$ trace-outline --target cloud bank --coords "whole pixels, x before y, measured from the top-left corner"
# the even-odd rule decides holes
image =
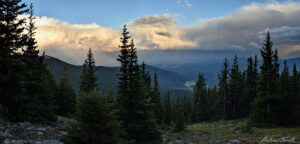
[[[295,53],[300,53],[300,3],[294,2],[287,2],[283,3],[273,2],[264,4],[255,3],[240,8],[231,14],[227,16],[208,19],[203,20],[197,24],[188,26],[181,26],[177,25],[176,14],[150,15],[140,17],[128,23],[128,27],[135,40],[137,48],[141,50],[202,50],[215,51],[234,50],[248,52],[257,51],[262,45],[266,31],[270,30],[274,44],[279,50],[281,58],[295,57]],[[38,17],[36,21],[38,28],[36,38],[38,42],[39,48],[48,51],[64,51],[60,55],[70,52],[85,52],[90,47],[101,54],[102,58],[110,58],[110,60],[115,60],[116,54],[115,52],[119,50],[118,45],[120,44],[119,40],[121,29],[116,29],[107,27],[103,27],[94,23],[92,24],[70,24],[53,18],[43,17]],[[184,0],[179,3],[192,6],[189,2]],[[74,62],[78,64],[76,57],[69,55],[69,58],[74,60]]]

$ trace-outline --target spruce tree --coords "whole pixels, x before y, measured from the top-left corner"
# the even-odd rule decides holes
[[[23,72],[25,76],[24,88],[26,89],[25,95],[29,98],[27,105],[29,105],[25,109],[25,113],[28,121],[41,122],[52,122],[56,119],[55,114],[55,104],[56,86],[52,76],[46,66],[43,62],[44,58],[44,52],[42,56],[38,56],[39,52],[37,48],[37,43],[35,39],[35,31],[36,29],[34,20],[35,20],[33,5],[31,3],[29,11],[29,19],[28,17],[29,22],[26,29],[27,31],[27,36],[25,49],[23,49],[23,54],[22,58],[24,63],[24,70]]]
[[[183,109],[182,102],[178,101],[175,109],[175,124],[174,131],[177,132],[183,131],[185,128],[184,113]]]
[[[252,110],[252,105],[251,105],[256,97],[256,78],[257,72],[255,66],[256,68],[257,63],[257,59],[255,56],[255,61],[253,65],[253,62],[252,57],[251,57],[246,61],[248,61],[248,65],[246,71],[246,77],[244,81],[244,93],[242,101],[240,105],[240,106],[244,108],[242,113],[242,117],[249,117]]]
[[[162,109],[161,100],[159,86],[156,72],[154,75],[154,80],[153,78],[154,83],[153,88],[151,92],[151,103],[153,104],[152,108],[153,106],[153,111],[158,124],[161,125],[162,119]]]
[[[280,101],[278,95],[277,89],[278,79],[278,70],[277,53],[274,54],[273,50],[272,49],[272,45],[270,33],[268,31],[265,41],[264,46],[260,51],[263,59],[263,63],[260,67],[261,71],[258,82],[258,93],[257,97],[254,101],[254,108],[251,117],[252,122],[258,126],[275,124],[279,123],[281,115],[278,113],[280,110]]]
[[[158,126],[154,117],[151,107],[149,98],[146,91],[146,85],[142,73],[138,64],[138,59],[136,50],[133,40],[129,43],[129,39],[130,37],[127,31],[126,25],[124,25],[121,41],[122,45],[120,46],[121,52],[117,60],[121,63],[120,73],[118,75],[119,79],[118,88],[119,86],[117,99],[119,110],[119,117],[122,122],[122,125],[126,133],[125,139],[130,142],[135,143],[157,143],[161,141],[160,133],[158,130]]]
[[[223,101],[223,97],[219,95],[219,92],[217,86],[216,84],[212,89],[211,87],[210,98],[211,103],[210,110],[209,110],[211,114],[211,120],[218,120],[222,119],[222,111],[223,106],[222,101]]]
[[[0,49],[0,103],[6,111],[5,115],[12,119],[18,120],[24,118],[23,115],[26,105],[25,103],[27,102],[29,98],[23,94],[27,91],[24,87],[24,79],[25,77],[23,71],[24,67],[24,63],[22,61],[22,56],[20,52],[22,51],[26,44],[27,36],[25,30],[26,19],[18,17],[24,14],[28,11],[26,4],[21,2],[21,0],[2,0],[0,3],[0,44],[1,42]]]
[[[192,119],[192,102],[191,98],[186,96],[187,95],[184,95],[183,102],[185,121],[187,123],[191,123]]]
[[[56,107],[55,105],[56,99],[55,97],[57,89],[55,80],[49,70],[44,66],[42,70],[41,77],[39,84],[38,89],[34,95],[30,98],[30,102],[27,105],[26,113],[28,113],[27,116],[26,120],[33,122],[50,123],[51,123],[55,122],[57,118],[55,114]]]
[[[193,99],[194,104],[193,105],[193,117],[192,115],[193,122],[207,121],[208,119],[208,112],[209,114],[208,108],[209,110],[208,103],[207,90],[205,82],[204,75],[200,73],[198,76],[198,79],[194,88]]]
[[[163,116],[164,124],[166,125],[170,125],[171,123],[171,112],[172,114],[171,102],[170,93],[169,90],[163,100]]]
[[[285,117],[281,117],[281,122],[282,120],[284,124],[289,124],[291,121],[290,117],[292,114],[292,110],[293,100],[291,94],[291,83],[289,74],[289,70],[287,66],[286,59],[284,62],[284,67],[282,72],[280,76],[279,83],[279,92],[281,105],[280,107],[282,108],[280,112],[278,113],[282,113],[284,116]]]
[[[227,99],[230,105],[230,109],[232,109],[229,111],[228,118],[234,119],[237,118],[238,111],[239,105],[239,101],[241,94],[242,96],[242,90],[241,92],[242,87],[241,78],[241,73],[238,64],[238,59],[237,55],[235,55],[234,60],[234,62],[231,68],[230,76],[229,87],[229,94]]]
[[[227,119],[227,116],[226,116],[228,112],[227,113],[228,109],[227,110],[228,102],[228,80],[229,70],[228,65],[227,58],[225,58],[224,64],[222,69],[218,76],[218,79],[219,83],[218,81],[219,90],[220,102],[222,105],[222,118],[223,120]]]
[[[70,116],[75,110],[75,106],[76,94],[70,83],[69,78],[68,71],[66,65],[64,67],[63,76],[59,81],[57,86],[56,101],[56,106],[58,107],[57,112],[58,115],[66,116]]]
[[[97,71],[95,67],[95,62],[93,54],[90,47],[87,55],[87,59],[85,60],[83,65],[82,70],[80,77],[80,92],[84,92],[88,93],[88,92],[97,88],[97,77],[95,76],[95,72]]]
[[[111,84],[110,83],[108,94],[107,93],[108,98],[108,102],[113,103],[115,103],[115,99],[113,89]]]
[[[293,74],[291,78],[291,99],[292,103],[291,107],[292,111],[291,119],[291,123],[295,125],[296,124],[300,124],[300,113],[299,115],[300,109],[300,92],[299,90],[300,86],[300,82],[299,75],[297,69],[296,64],[294,64],[293,69]]]
[[[145,85],[146,87],[145,88],[147,97],[152,98],[151,93],[151,76],[149,72],[149,71],[146,70],[146,64],[144,62],[144,60],[141,66],[141,73],[143,80],[144,78]]]
[[[124,143],[121,138],[123,134],[120,123],[117,119],[115,111],[112,111],[113,107],[111,103],[107,101],[107,97],[101,93],[96,90],[93,90],[88,93],[81,93],[78,98],[76,104],[76,110],[75,117],[76,121],[71,124],[67,129],[67,135],[63,136],[62,141],[67,144],[99,144]]]

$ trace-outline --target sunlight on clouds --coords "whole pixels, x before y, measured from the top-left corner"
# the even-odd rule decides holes
[[[149,15],[138,18],[129,24],[129,29],[130,27],[133,31],[134,36],[137,38],[137,44],[141,46],[142,46],[143,49],[153,48],[158,49],[179,49],[183,47],[193,47],[197,46],[196,43],[195,43],[184,38],[183,35],[184,31],[179,29],[177,25],[177,21],[173,18],[177,15],[170,15],[164,14],[166,15]]]
[[[228,16],[206,19],[202,19],[198,24],[187,26],[178,26],[176,18],[177,14],[149,15],[140,17],[128,23],[128,28],[135,41],[136,47],[140,50],[165,50],[169,49],[184,50],[208,50],[212,51],[225,50],[232,50],[253,51],[258,52],[262,45],[265,35],[267,29],[270,29],[274,46],[279,48],[280,52],[280,56],[289,56],[293,53],[300,52],[299,44],[300,32],[300,3],[292,2],[281,3],[275,2],[263,4],[254,3],[240,8]],[[121,28],[117,29],[107,27],[103,27],[95,23],[89,24],[70,24],[54,18],[42,17],[37,17],[36,24],[38,28],[36,37],[39,48],[44,50],[61,51],[67,53],[66,50],[81,51],[90,48],[99,52],[106,53],[115,52],[119,51]],[[179,3],[184,4],[185,0],[178,0]],[[103,57],[110,57],[108,53]]]
[[[104,51],[114,51],[118,49],[119,39],[116,38],[119,37],[119,33],[116,29],[102,27],[96,24],[69,24],[65,22],[62,22],[58,20],[53,18],[43,17],[37,17],[36,22],[37,28],[38,26],[36,38],[38,42],[39,48],[50,48],[71,47],[77,49],[87,49],[91,47],[94,49]]]
[[[50,48],[63,48],[65,47],[77,49],[86,49],[91,48],[102,51],[108,52],[119,51],[118,45],[120,44],[119,40],[121,29],[119,30],[100,26],[94,23],[90,24],[69,24],[58,20],[53,18],[43,17],[37,17],[36,24],[38,28],[36,37],[38,44],[41,49]],[[136,46],[140,49],[146,50],[153,49],[174,49],[187,46],[188,47],[193,47],[197,45],[190,41],[182,39],[183,31],[179,29],[176,25],[176,20],[172,18],[177,15],[149,15],[147,16],[141,17],[135,20],[129,24],[129,30],[133,31],[132,35],[133,35],[136,42]]]

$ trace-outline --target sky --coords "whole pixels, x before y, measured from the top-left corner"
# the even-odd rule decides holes
[[[246,56],[257,54],[262,45],[265,35],[268,30],[271,32],[274,47],[278,48],[280,57],[283,58],[289,58],[300,57],[300,0],[294,0],[283,1],[267,0],[193,0],[112,0],[53,0],[49,1],[37,0],[24,0],[25,4],[33,3],[35,8],[37,31],[36,38],[38,43],[39,49],[47,54],[61,59],[73,64],[82,64],[88,48],[92,48],[94,52],[97,65],[114,66],[118,65],[116,59],[119,49],[118,47],[120,34],[123,24],[127,24],[128,29],[133,37],[141,59],[151,64],[164,63],[188,62],[215,57],[220,58],[227,56],[228,53]]]

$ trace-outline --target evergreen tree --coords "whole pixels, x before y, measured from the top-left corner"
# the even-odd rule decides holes
[[[56,98],[56,102],[57,108],[58,106],[57,113],[58,115],[67,116],[75,111],[75,104],[76,94],[70,83],[69,78],[68,71],[66,66],[64,66],[63,77],[59,80],[57,88]]]
[[[175,124],[174,131],[177,132],[183,131],[185,127],[184,114],[182,103],[179,101],[178,100],[177,105],[175,111]]]
[[[254,100],[256,97],[256,78],[257,72],[256,67],[257,63],[257,59],[255,56],[255,61],[253,65],[253,62],[252,57],[251,57],[246,61],[248,61],[248,65],[246,71],[246,75],[244,79],[244,91],[242,101],[240,105],[242,108],[243,109],[241,115],[243,117],[249,117],[252,110],[252,104]]]
[[[27,108],[25,108],[25,114],[27,114],[26,118],[28,121],[39,122],[43,122],[47,123],[52,122],[56,120],[55,111],[55,105],[56,85],[54,80],[51,74],[43,62],[44,58],[44,52],[42,57],[38,55],[39,51],[37,48],[35,37],[35,31],[36,29],[34,20],[35,20],[33,5],[31,3],[29,11],[29,22],[27,28],[26,28],[28,33],[27,35],[26,44],[22,58],[24,63],[24,76],[25,74],[24,88],[26,91],[24,95],[27,95],[28,99]]]
[[[108,94],[107,93],[108,97],[108,102],[112,103],[116,102],[115,101],[112,85],[110,83]]]
[[[93,54],[90,47],[87,56],[87,58],[84,63],[83,66],[80,79],[80,92],[84,92],[88,93],[88,92],[97,88],[97,76],[96,78],[95,73],[97,70],[95,68],[95,62]]]
[[[253,112],[251,115],[251,119],[256,125],[275,124],[279,122],[281,116],[278,112],[280,111],[280,101],[278,97],[277,90],[278,76],[277,71],[278,73],[277,53],[274,54],[273,50],[272,49],[272,44],[270,34],[268,31],[265,41],[264,46],[260,51],[263,59],[263,63],[260,68],[261,70],[258,83],[258,95],[256,99],[254,101],[254,107]]]
[[[290,117],[292,113],[292,106],[293,100],[291,96],[291,89],[289,72],[285,59],[284,63],[284,67],[279,80],[279,88],[280,94],[279,92],[280,98],[280,100],[282,105],[280,107],[282,108],[280,113],[284,114],[284,117],[281,117],[281,121],[286,124],[289,124],[291,120]]]
[[[229,87],[229,94],[227,99],[230,105],[231,112],[230,110],[227,117],[228,118],[234,119],[237,118],[238,109],[239,107],[239,102],[238,104],[241,94],[242,96],[242,90],[241,92],[242,87],[241,78],[241,73],[238,64],[238,59],[237,55],[235,55],[234,60],[234,62],[231,68],[230,76]]]
[[[147,97],[152,98],[151,93],[151,76],[149,72],[149,71],[146,70],[146,66],[144,62],[143,61],[141,68],[141,73],[143,80],[144,78],[145,85],[146,87],[145,88]]]
[[[226,113],[228,113],[227,111],[229,110],[227,109],[228,103],[228,79],[229,71],[227,59],[225,58],[224,64],[220,74],[218,76],[218,80],[219,80],[218,84],[219,88],[219,95],[221,100],[220,101],[222,105],[222,118],[223,120],[227,119]],[[218,103],[217,105],[219,105]]]
[[[7,113],[5,115],[12,119],[16,120],[24,118],[24,111],[26,106],[25,104],[29,98],[23,93],[27,92],[25,91],[23,82],[25,77],[23,71],[24,67],[24,63],[22,61],[21,53],[22,49],[26,46],[27,36],[25,32],[25,27],[26,19],[18,17],[28,12],[27,6],[19,0],[0,0],[0,44],[1,42],[0,49],[0,103],[3,107]]]
[[[297,69],[296,64],[294,64],[293,69],[293,74],[291,78],[291,94],[292,100],[291,98],[292,103],[291,108],[292,109],[291,122],[293,124],[300,124],[300,113],[299,115],[300,109],[300,92],[299,90],[300,86],[300,82],[299,75]]]
[[[223,98],[220,94],[219,96],[219,92],[216,84],[214,87],[210,89],[211,93],[210,91],[210,102],[211,100],[210,110],[209,110],[211,114],[211,120],[218,120],[222,119],[222,112],[223,106],[222,104]]]
[[[39,83],[38,89],[35,94],[31,99],[30,97],[30,101],[27,105],[26,112],[28,117],[24,119],[33,122],[50,123],[55,122],[57,118],[55,114],[56,107],[55,104],[56,100],[55,97],[57,89],[56,87],[56,83],[52,76],[52,75],[48,69],[44,66],[42,70],[41,77]]]
[[[170,93],[169,90],[163,100],[163,114],[164,118],[163,116],[164,124],[166,125],[170,125],[171,123],[171,112],[172,114],[171,102]]]
[[[192,119],[192,102],[191,98],[184,95],[183,102],[184,112],[185,122],[187,123],[191,123]]]
[[[209,109],[208,105],[207,90],[205,82],[204,75],[199,73],[197,82],[194,88],[193,101],[194,102],[193,109],[193,122],[207,121],[209,119],[208,116],[209,111],[207,110]]]
[[[96,90],[93,90],[88,93],[81,93],[77,100],[76,105],[76,112],[75,117],[77,121],[72,123],[70,127],[67,130],[68,134],[62,137],[63,142],[67,144],[100,144],[123,143],[121,138],[120,138],[123,133],[121,126],[119,121],[118,123],[116,116],[115,111],[112,110],[112,103],[108,102],[106,96]]]
[[[119,117],[122,122],[124,129],[126,133],[126,140],[133,143],[157,143],[161,141],[160,133],[158,130],[158,126],[154,117],[154,115],[150,106],[150,100],[147,94],[146,89],[146,85],[139,67],[136,49],[132,39],[130,44],[129,41],[130,36],[127,30],[126,25],[124,25],[121,41],[122,45],[120,46],[121,52],[117,60],[121,63],[120,73],[118,75],[119,79],[118,88],[118,100],[117,100],[119,108]]]
[[[161,125],[162,119],[162,111],[161,100],[159,86],[156,72],[154,75],[154,81],[153,79],[154,83],[153,88],[151,94],[151,102],[153,105],[153,111],[158,124]]]

